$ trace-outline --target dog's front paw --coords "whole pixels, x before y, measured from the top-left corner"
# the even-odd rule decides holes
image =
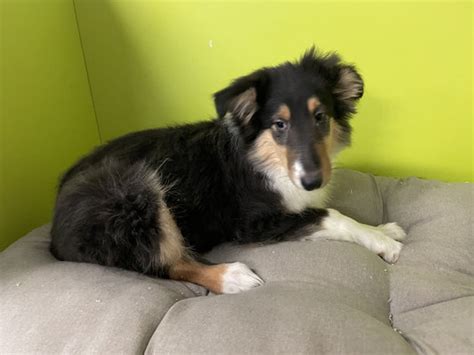
[[[405,239],[406,235],[405,231],[396,223],[391,223],[383,224],[378,226],[377,228],[381,231],[387,236],[397,241],[401,241]]]
[[[249,267],[244,264],[239,262],[234,262],[236,263],[227,264],[227,269],[224,273],[222,277],[222,293],[229,294],[233,294],[242,292],[261,285],[265,282],[252,271]]]
[[[378,243],[380,243],[377,252],[387,263],[393,264],[397,262],[399,258],[400,253],[403,246],[403,244],[395,240],[388,237],[384,236],[385,238]]]

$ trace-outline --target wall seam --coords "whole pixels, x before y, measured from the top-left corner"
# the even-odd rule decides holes
[[[100,145],[103,141],[102,139],[102,135],[98,118],[93,90],[86,58],[84,46],[80,28],[77,10],[76,4],[76,0],[71,0],[72,2],[74,14],[75,18],[76,26],[78,33],[81,50],[83,58],[84,66],[86,74],[89,90],[93,111],[95,119],[98,136]]]

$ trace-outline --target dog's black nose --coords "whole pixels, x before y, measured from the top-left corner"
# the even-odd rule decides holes
[[[322,183],[322,178],[321,173],[316,171],[317,172],[308,172],[301,177],[301,183],[304,189],[308,191],[310,191],[318,188],[321,187]]]

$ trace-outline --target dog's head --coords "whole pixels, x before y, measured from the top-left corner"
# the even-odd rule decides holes
[[[214,94],[216,108],[220,118],[250,144],[249,157],[257,166],[267,172],[271,170],[285,173],[297,187],[312,190],[319,188],[328,182],[331,174],[331,158],[339,151],[350,143],[350,126],[348,120],[355,111],[355,105],[363,94],[363,81],[353,66],[341,63],[339,56],[335,54],[320,55],[311,47],[297,63],[285,63],[276,67],[264,68],[237,79],[228,87]]]

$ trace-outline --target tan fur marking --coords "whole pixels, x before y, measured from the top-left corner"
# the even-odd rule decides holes
[[[342,143],[340,139],[341,139],[341,134],[342,134],[340,125],[331,117],[330,120],[330,126],[329,135],[324,139],[324,143],[326,146],[328,154],[334,154],[339,152],[342,147],[341,145]]]
[[[313,96],[314,97],[310,97],[307,101],[307,105],[309,112],[313,113],[316,109],[318,106],[319,108],[320,103],[319,99]]]
[[[250,154],[250,159],[254,160],[257,164],[261,164],[265,168],[282,168],[288,169],[288,154],[286,146],[278,145],[273,138],[271,130],[267,129],[258,137],[256,141],[253,149]]]
[[[289,108],[286,104],[282,104],[284,105],[281,105],[275,115],[278,118],[280,118],[286,121],[289,121],[291,117],[291,113]]]
[[[288,174],[291,180],[295,183],[296,179],[294,175],[294,172],[292,167],[295,161],[296,157],[295,153],[293,150],[289,149],[287,149],[287,161],[286,159],[287,164],[287,168]]]
[[[331,163],[328,152],[326,143],[321,144],[319,143],[315,145],[316,150],[320,160],[321,168],[323,179],[323,186],[327,184],[329,182],[331,175]]]
[[[159,261],[162,266],[169,266],[174,264],[184,256],[185,252],[183,237],[170,212],[162,200],[159,210],[159,227],[161,228]]]
[[[334,148],[335,138],[337,137],[336,126],[337,125],[332,117],[329,120],[329,126],[330,124],[329,133],[324,139],[324,144],[326,145],[326,149],[328,153],[332,153]]]
[[[215,293],[222,293],[223,289],[223,276],[226,271],[228,266],[224,264],[214,265],[206,265],[191,259],[183,258],[177,262],[170,268],[169,275],[171,279],[191,282],[202,286]]]

